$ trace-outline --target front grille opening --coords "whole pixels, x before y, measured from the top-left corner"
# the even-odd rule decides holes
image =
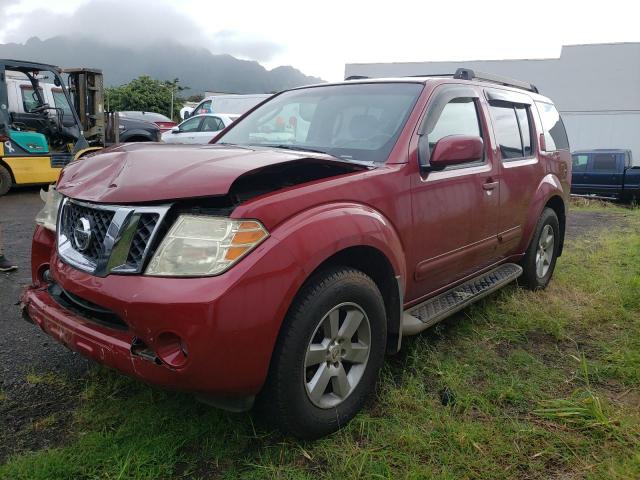
[[[159,215],[146,213],[141,215],[138,223],[137,228],[132,240],[126,262],[126,266],[140,271],[144,261],[144,253],[148,246],[159,219]]]
[[[128,330],[128,325],[117,315],[112,311],[83,299],[78,296],[66,291],[56,283],[51,283],[48,288],[48,292],[57,303],[64,308],[73,312],[88,320],[113,329],[122,330]]]

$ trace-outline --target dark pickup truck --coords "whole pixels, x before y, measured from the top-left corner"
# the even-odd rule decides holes
[[[640,166],[632,166],[632,160],[631,151],[620,149],[599,149],[593,150],[576,151],[572,155],[573,165],[571,194],[589,195],[619,199],[625,201],[640,201]]]

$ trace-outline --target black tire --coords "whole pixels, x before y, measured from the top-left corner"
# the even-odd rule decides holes
[[[554,272],[558,254],[560,242],[560,230],[558,218],[554,210],[545,207],[540,217],[537,224],[530,244],[525,255],[520,264],[523,268],[523,273],[517,282],[522,286],[531,290],[545,289],[548,284]],[[548,226],[552,229],[554,238],[551,258],[545,273],[542,276],[537,268],[537,256],[540,246],[541,236]]]
[[[1,165],[0,166],[0,196],[4,195],[9,191],[13,184],[13,180],[12,179],[11,174],[8,169]]]
[[[315,439],[336,431],[349,422],[362,408],[373,391],[384,359],[386,340],[386,316],[383,298],[373,280],[361,271],[345,267],[336,267],[319,272],[310,279],[297,296],[284,322],[274,351],[266,384],[258,398],[257,413],[265,420],[284,432],[302,439]],[[309,370],[317,367],[305,367],[305,358],[310,342],[321,332],[320,325],[328,313],[342,305],[355,305],[361,308],[370,328],[369,355],[363,367],[360,379],[340,403],[334,406],[322,408],[313,403],[307,389]],[[326,363],[328,369],[337,364],[322,361],[318,363],[318,369]],[[330,380],[327,390],[331,397],[334,384]],[[345,360],[344,369],[352,368]],[[344,318],[339,323],[344,326]]]

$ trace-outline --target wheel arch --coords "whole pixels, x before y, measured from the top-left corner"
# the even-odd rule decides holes
[[[327,268],[340,266],[353,268],[363,272],[373,280],[382,295],[387,315],[387,353],[392,354],[399,350],[401,337],[401,313],[403,301],[402,285],[395,273],[391,262],[383,252],[375,247],[362,245],[344,248],[324,260],[309,276],[298,292],[302,291],[307,282]]]
[[[524,234],[519,249],[520,252],[525,252],[529,245],[534,235],[535,229],[541,215],[545,208],[551,208],[557,214],[561,231],[560,235],[559,256],[562,252],[564,241],[564,237],[566,226],[567,198],[568,194],[562,190],[562,185],[558,178],[552,174],[547,174],[540,183],[530,205],[527,219],[524,225]]]
[[[564,201],[560,195],[552,195],[547,201],[544,208],[549,208],[553,210],[558,218],[560,230],[560,240],[558,252],[558,257],[562,254],[564,243],[566,228],[566,207]]]
[[[14,186],[16,183],[15,177],[13,172],[10,166],[3,160],[5,159],[0,158],[0,166],[1,166],[7,169],[11,177],[11,179]]]

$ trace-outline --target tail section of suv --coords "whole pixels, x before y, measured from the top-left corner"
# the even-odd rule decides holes
[[[122,145],[67,166],[38,220],[33,242],[32,284],[21,297],[25,316],[67,346],[104,364],[151,383],[191,391],[207,401],[231,409],[248,409],[255,403],[275,425],[299,437],[314,438],[334,431],[355,416],[373,389],[385,354],[398,351],[404,335],[416,334],[445,317],[514,280],[533,290],[547,286],[562,251],[571,174],[571,156],[562,121],[551,101],[527,84],[464,72],[452,76],[351,81],[293,89],[274,96],[215,137],[210,146]]]

